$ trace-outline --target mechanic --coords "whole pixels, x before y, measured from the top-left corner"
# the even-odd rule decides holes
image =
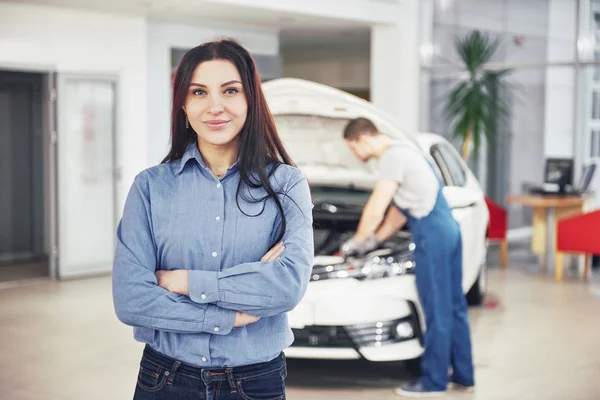
[[[340,252],[345,257],[362,255],[375,249],[398,230],[407,222],[415,245],[414,252],[416,283],[426,320],[427,328],[424,337],[424,352],[422,356],[420,379],[397,388],[395,393],[409,397],[432,397],[443,394],[449,387],[464,391],[474,391],[474,376],[467,302],[462,290],[462,239],[458,223],[454,218],[442,191],[442,184],[432,163],[424,152],[380,133],[371,120],[359,118],[349,122],[344,131],[344,139],[356,157],[365,162],[373,158],[378,160],[379,178],[362,214],[357,231],[353,237],[341,245]]]

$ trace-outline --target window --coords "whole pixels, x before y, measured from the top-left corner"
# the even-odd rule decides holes
[[[440,167],[444,176],[444,180],[446,181],[446,185],[453,186],[464,186],[466,183],[466,172],[460,159],[456,151],[448,144],[442,143],[433,146],[431,151],[432,155]],[[440,165],[444,163],[444,166]]]
[[[592,120],[596,120],[600,119],[600,93],[596,90],[594,90],[592,94]]]
[[[445,186],[450,186],[452,185],[450,173],[442,156],[440,152],[437,148],[437,146],[433,146],[431,149],[431,154],[435,161],[437,165],[438,169],[442,176]]]
[[[591,135],[590,152],[589,156],[592,157],[600,157],[600,130],[592,130]]]

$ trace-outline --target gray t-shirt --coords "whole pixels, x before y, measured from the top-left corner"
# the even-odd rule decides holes
[[[395,204],[402,209],[406,209],[416,218],[426,217],[432,210],[436,202],[440,186],[436,175],[423,152],[402,144],[394,143],[381,155],[378,162],[379,172],[381,179],[392,180],[399,183],[399,187],[394,197]]]

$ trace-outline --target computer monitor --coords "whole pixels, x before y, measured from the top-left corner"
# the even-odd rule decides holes
[[[577,189],[580,193],[584,193],[588,191],[590,187],[595,171],[597,167],[595,163],[593,163],[586,166],[582,174],[579,186]]]
[[[564,189],[566,185],[573,186],[574,159],[558,158],[546,158],[545,179],[544,183],[555,184]]]

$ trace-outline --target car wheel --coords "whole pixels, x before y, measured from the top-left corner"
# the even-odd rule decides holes
[[[480,273],[477,280],[467,294],[466,297],[468,305],[473,306],[479,306],[483,304],[487,290],[487,263],[484,257],[480,270]]]

